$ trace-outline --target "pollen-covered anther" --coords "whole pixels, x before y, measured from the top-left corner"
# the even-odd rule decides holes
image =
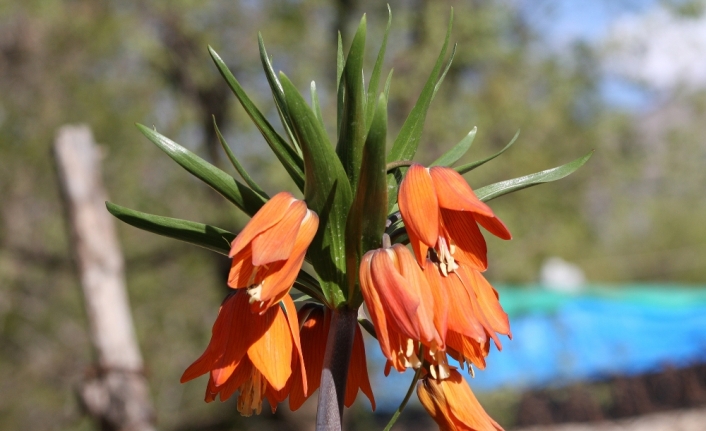
[[[453,244],[447,244],[445,237],[439,237],[437,247],[438,245],[438,257],[440,262],[439,267],[441,271],[444,276],[448,276],[448,274],[455,271],[458,267],[453,256],[456,246]]]
[[[253,370],[252,378],[245,383],[240,389],[240,395],[237,404],[237,409],[242,415],[247,417],[252,415],[253,411],[259,415],[262,409],[262,401],[266,383],[261,374],[257,369]]]
[[[405,358],[405,367],[410,368],[417,369],[423,364],[417,355],[416,350],[417,346],[413,339],[407,339],[407,342],[405,350],[400,352]]]
[[[261,301],[262,283],[256,285],[254,285],[248,288],[247,292],[249,296],[249,303],[252,304],[257,301]]]

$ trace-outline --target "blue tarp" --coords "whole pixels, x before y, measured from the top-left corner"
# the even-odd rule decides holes
[[[484,371],[477,371],[475,378],[468,378],[472,388],[477,391],[490,391],[506,387],[524,389],[566,384],[574,381],[600,379],[615,375],[631,375],[660,370],[666,366],[680,367],[706,362],[706,289],[674,286],[642,286],[610,287],[593,286],[576,295],[548,291],[536,287],[530,288],[499,288],[500,300],[510,315],[513,340],[503,339],[503,351],[499,352],[492,348]],[[392,403],[398,402],[411,378],[410,372],[394,376],[385,379],[380,372],[376,372],[374,388],[382,404],[389,396]],[[375,343],[368,347],[379,352],[375,355],[382,357]]]

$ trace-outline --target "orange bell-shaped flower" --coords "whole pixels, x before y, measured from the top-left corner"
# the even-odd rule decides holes
[[[292,411],[296,410],[319,388],[323,369],[324,356],[330,327],[331,319],[330,311],[319,305],[313,304],[307,304],[299,310],[299,319],[302,323],[300,333],[303,356],[306,366],[307,380],[309,388],[308,394],[305,393],[301,380],[294,378],[289,397],[289,406]],[[362,334],[359,326],[357,326],[354,338],[347,377],[346,390],[344,401],[344,406],[349,407],[354,403],[359,390],[363,392],[369,400],[374,411],[376,406],[368,375],[364,344]]]
[[[290,193],[281,192],[271,198],[253,217],[232,243],[229,256],[233,258],[227,284],[234,289],[247,288],[253,310],[262,312],[278,302],[288,293],[300,270],[308,247],[315,236],[319,221],[316,213],[307,209],[305,202],[294,198]]]
[[[461,175],[451,168],[439,167],[426,168],[418,164],[412,164],[406,174],[399,188],[398,201],[401,215],[404,221],[408,235],[419,265],[423,267],[429,248],[433,248],[438,256],[440,263],[440,268],[444,274],[451,272],[457,267],[456,260],[482,271],[487,268],[487,249],[485,241],[477,225],[481,225],[491,233],[503,239],[510,239],[511,235],[501,220],[496,217],[490,207],[478,199],[473,191]]]
[[[249,295],[243,290],[238,290],[226,297],[222,304],[212,330],[212,337],[204,353],[191,365],[185,371],[181,379],[182,384],[206,373],[210,373],[205,400],[210,403],[219,395],[222,402],[239,390],[238,409],[243,415],[250,416],[253,412],[260,413],[263,398],[268,398],[273,409],[286,398],[292,385],[292,380],[298,381],[303,391],[307,392],[306,369],[302,364],[303,359],[300,342],[299,327],[296,309],[290,295],[285,295],[282,302],[287,313],[279,306],[266,309],[264,313],[258,314],[250,312]],[[299,368],[300,374],[293,374],[293,368]]]
[[[423,406],[438,425],[441,431],[503,431],[502,427],[489,416],[482,407],[461,375],[457,370],[451,368],[449,377],[442,380],[437,380],[428,375],[421,380],[417,387],[417,394]]]
[[[418,368],[422,363],[417,355],[418,342],[427,347],[427,352],[432,356],[446,347],[442,335],[444,323],[440,318],[445,316],[445,312],[439,312],[438,305],[426,279],[411,253],[401,243],[391,247],[368,251],[363,257],[359,272],[361,290],[371,318],[375,327],[382,352],[397,370],[402,372],[408,367]]]

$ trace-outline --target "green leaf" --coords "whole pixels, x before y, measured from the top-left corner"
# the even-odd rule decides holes
[[[385,156],[387,127],[387,99],[381,94],[378,101],[372,123],[364,147],[359,184],[354,201],[347,218],[346,233],[346,258],[348,281],[348,295],[349,305],[354,308],[360,305],[362,299],[358,288],[358,270],[360,259],[366,251],[380,247],[382,235],[384,231],[387,214],[387,192]]]
[[[339,30],[338,34],[337,45],[337,92],[337,137],[340,133],[344,98],[345,93],[342,87],[342,81],[341,81],[345,64],[345,59],[343,53],[343,46],[341,33]]]
[[[186,170],[207,184],[247,214],[253,216],[267,200],[223,171],[207,162],[190,151],[158,133],[140,124],[137,124],[138,129],[152,142]]]
[[[312,81],[310,89],[312,102],[312,106],[316,117],[322,127],[325,128],[325,124],[323,118],[315,83],[316,82]]]
[[[231,163],[249,187],[265,199],[269,199],[269,197],[250,176],[238,160],[223,137],[218,127],[214,115],[213,117],[213,125],[219,141]]]
[[[370,127],[372,121],[376,111],[374,107],[375,99],[377,94],[380,76],[385,54],[392,19],[390,7],[388,3],[388,20],[384,34],[382,43],[378,53],[368,87],[366,106],[367,106],[366,113],[366,129]]]
[[[431,97],[432,99],[433,100],[440,87],[444,80],[446,75],[450,68],[456,53],[457,45],[458,44],[454,44],[451,55],[450,54],[449,60],[446,67],[440,77],[435,86]]]
[[[285,140],[276,132],[272,126],[252,102],[247,95],[239,83],[213,48],[209,46],[209,52],[215,64],[233,92],[276,156],[297,186],[301,190],[304,185],[303,162],[294,148],[287,144]],[[277,91],[273,90],[276,100],[277,96]]]
[[[266,50],[261,33],[258,33],[258,43],[261,62],[272,93],[276,108],[281,122],[289,138],[297,153],[297,160],[301,161],[301,150],[291,130],[291,119],[288,113],[281,84],[277,78]],[[300,168],[303,168],[300,162]]]
[[[149,232],[190,243],[224,255],[228,257],[231,247],[231,243],[236,235],[223,229],[213,226],[185,220],[154,215],[126,208],[110,202],[106,202],[106,207],[111,214],[122,221],[130,225]],[[297,289],[323,303],[325,299],[322,294],[320,285],[316,279],[301,269],[293,286]]]
[[[114,216],[124,222],[137,228],[163,236],[183,241],[214,251],[227,256],[230,250],[230,244],[236,235],[223,229],[217,227],[195,222],[149,214],[126,208],[106,201],[107,210]]]
[[[453,18],[453,9],[452,9],[445,39],[443,46],[432,71],[415,105],[405,121],[399,133],[387,158],[388,163],[400,160],[411,160],[416,152],[421,136],[427,112],[432,99],[435,88],[446,52],[451,33]]]
[[[394,69],[391,69],[389,73],[384,86],[383,93],[386,99],[389,100],[389,94],[391,83],[391,81]]]
[[[320,221],[320,228],[308,250],[308,255],[314,268],[319,276],[327,304],[336,307],[343,305],[346,299],[342,290],[346,285],[345,242],[345,229],[346,219],[352,200],[352,195],[346,174],[331,144],[325,131],[304,99],[284,73],[280,73],[280,81],[283,87],[287,105],[293,121],[293,131],[302,147],[304,157],[306,178],[304,193],[308,207],[318,214]]]
[[[466,164],[454,169],[461,174],[464,174],[492,160],[502,154],[512,146],[516,141],[520,134],[520,130],[518,130],[512,139],[503,149],[496,153],[484,159]]]
[[[412,160],[417,150],[421,136],[427,112],[434,94],[439,75],[446,52],[451,33],[453,18],[453,8],[452,8],[445,38],[442,48],[432,71],[416,103],[404,123],[387,157],[387,163],[403,160]],[[388,188],[388,208],[393,209],[396,203],[398,187],[407,169],[398,167],[388,174],[387,180]]]
[[[593,150],[584,156],[564,165],[536,173],[521,177],[496,183],[481,188],[475,191],[479,199],[486,202],[497,197],[539,184],[555,181],[565,177],[569,175],[585,164],[593,154]]]
[[[432,163],[430,166],[451,166],[459,160],[470,148],[475,138],[477,131],[477,127],[474,127],[461,141]]]
[[[365,50],[366,28],[366,17],[364,14],[349,50],[343,72],[341,87],[345,94],[336,152],[347,175],[353,194],[357,186],[366,131],[365,117],[366,101],[365,88],[363,80],[363,62]]]

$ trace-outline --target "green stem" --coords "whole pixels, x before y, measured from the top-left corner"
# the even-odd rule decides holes
[[[401,161],[392,162],[387,164],[386,167],[386,171],[389,172],[392,170],[402,167],[408,167],[415,162],[407,160],[399,160]]]
[[[417,383],[421,375],[422,370],[424,366],[420,366],[415,373],[414,377],[406,394],[400,405],[386,426],[383,431],[389,431],[395,423],[405,407],[408,402]]]

